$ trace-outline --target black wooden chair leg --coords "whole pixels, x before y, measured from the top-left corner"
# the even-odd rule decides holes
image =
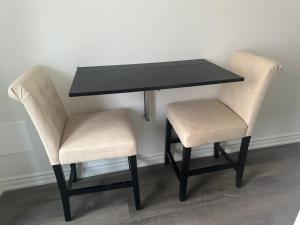
[[[72,164],[70,164],[71,172],[72,170],[74,174],[72,182],[77,182],[78,180],[77,173],[76,164],[74,163]]]
[[[182,159],[181,170],[180,183],[179,196],[179,200],[181,201],[185,201],[186,199],[186,194],[188,177],[190,160],[191,154],[191,148],[187,148],[183,147]]]
[[[138,177],[137,166],[136,156],[134,155],[135,156],[131,156],[128,158],[130,171],[131,171],[132,181],[133,190],[134,194],[134,198],[135,202],[136,210],[140,210],[141,208],[140,198],[139,185]]]
[[[238,158],[238,165],[236,175],[236,187],[240,188],[241,187],[242,187],[243,180],[243,176],[246,159],[249,146],[251,137],[249,136],[243,138],[241,143],[240,150]]]
[[[171,141],[172,127],[171,123],[170,123],[167,118],[166,120],[165,141],[165,149],[164,162],[165,164],[169,164],[169,161],[168,152],[170,152]]]
[[[71,220],[71,216],[70,203],[69,198],[67,185],[63,171],[61,165],[54,165],[53,168],[57,181],[57,182],[59,189],[63,206],[65,221],[69,221]]]
[[[214,158],[217,159],[219,158],[219,152],[217,146],[218,145],[219,145],[218,141],[217,143],[214,143]]]

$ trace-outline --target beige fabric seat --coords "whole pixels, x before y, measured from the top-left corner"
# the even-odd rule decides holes
[[[31,69],[25,73],[10,85],[8,92],[11,97],[22,102],[29,114],[41,138],[49,158],[51,165],[76,163],[117,157],[122,157],[136,155],[137,151],[135,138],[127,110],[115,110],[78,115],[68,118],[63,105],[58,95],[55,87],[49,75],[45,69],[37,66]]]
[[[219,142],[236,138],[241,138],[245,136],[247,131],[247,124],[235,113],[220,101],[216,100],[195,100],[197,101],[178,102],[169,104],[167,110],[167,116],[175,131],[185,147],[192,147],[215,142]]]
[[[136,155],[136,143],[133,131],[128,114],[126,110],[114,110],[110,111],[84,114],[71,117],[67,120],[62,137],[61,145],[59,151],[59,159],[61,164],[68,164],[78,162],[88,161],[97,159],[106,159],[118,157],[125,157],[133,155]]]
[[[122,188],[126,188],[132,186],[134,194],[135,205],[137,210],[141,209],[136,157],[137,151],[136,142],[128,111],[124,109],[90,113],[68,117],[55,87],[46,69],[38,66],[32,68],[23,74],[10,85],[8,92],[10,97],[20,101],[25,107],[41,139],[55,174],[62,200],[65,219],[67,221],[71,221],[70,196]],[[72,189],[72,182],[77,182],[77,174],[76,163],[96,160],[116,158],[117,157],[128,157],[129,168],[132,179],[110,184]],[[71,170],[68,184],[65,179],[62,164],[70,164]]]
[[[256,117],[272,77],[277,74],[281,67],[279,63],[270,59],[244,51],[237,51],[232,56],[230,62],[230,68],[233,72],[242,76],[246,79],[242,82],[223,84],[219,98],[215,100],[192,101],[172,103],[167,106],[167,117],[172,125],[180,140],[185,147],[196,147],[203,144],[209,143],[213,143],[247,136],[251,136],[255,122]]]
[[[222,85],[222,89],[218,98],[213,100],[200,100],[170,103],[167,107],[167,112],[165,146],[165,164],[172,163],[175,172],[180,182],[179,193],[179,197],[180,201],[186,201],[186,194],[188,177],[205,173],[224,169],[233,168],[236,172],[236,185],[238,188],[242,186],[243,176],[247,153],[249,146],[253,129],[257,115],[268,87],[273,76],[277,74],[281,67],[279,63],[270,59],[244,51],[239,51],[234,53],[230,60],[229,68],[233,72],[245,78],[243,82],[228,83]],[[220,152],[229,163],[216,165],[208,167],[189,170],[191,154],[191,150],[197,147],[209,143],[213,144],[214,148],[213,157],[218,159]],[[232,159],[221,146],[220,142],[238,138],[242,139],[237,160]],[[171,143],[181,142],[183,146],[181,169],[178,168],[171,151]],[[179,139],[171,137],[174,129]]]

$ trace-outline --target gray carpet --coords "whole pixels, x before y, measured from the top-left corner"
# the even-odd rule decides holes
[[[293,224],[300,207],[300,144],[295,144],[252,151],[249,152],[245,174],[244,185],[240,190],[235,187],[235,174],[233,170],[229,170],[191,177],[188,184],[188,200],[181,204],[178,199],[178,182],[170,166],[159,165],[139,169],[141,198],[143,207],[142,211],[135,211],[131,188],[99,193],[78,196],[71,198],[73,220],[66,224],[75,225],[114,225],[118,224],[173,225],[193,224],[214,225],[286,225]],[[56,184],[50,184],[37,187],[22,189],[4,193],[0,199],[0,225],[44,225],[65,224],[63,214],[61,202]],[[84,183],[91,184],[103,183],[117,180],[121,177],[128,176],[125,171],[112,174],[84,179],[75,185],[80,186]],[[209,164],[216,163],[215,159],[208,158],[193,160],[193,166],[203,166]],[[218,162],[223,161],[219,158]]]

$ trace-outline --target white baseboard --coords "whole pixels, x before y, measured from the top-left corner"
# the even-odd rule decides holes
[[[2,179],[0,181],[0,190],[4,192],[4,191],[11,190],[28,187],[36,186],[55,182],[55,178],[52,170],[48,172],[36,173],[11,177]]]
[[[45,172],[12,177],[3,179],[0,179],[0,196],[2,191],[12,190],[21,188],[28,187],[36,186],[55,182],[53,171]],[[91,176],[103,173],[108,173],[128,169],[128,164],[127,159],[117,159],[100,165],[99,162],[90,163],[85,166],[83,165],[80,170],[80,176],[85,177]],[[300,141],[300,133],[293,133],[289,134],[253,139],[251,140],[250,149],[257,149],[261,148],[295,143]],[[138,166],[141,167],[163,163],[164,154],[163,153],[151,156],[138,156]],[[212,145],[207,145],[197,149],[193,150],[192,157],[199,157],[208,156],[212,155],[213,151]],[[227,152],[235,152],[239,150],[239,142],[235,141],[226,143],[225,147]],[[175,154],[175,159],[178,158],[179,159],[180,154]]]

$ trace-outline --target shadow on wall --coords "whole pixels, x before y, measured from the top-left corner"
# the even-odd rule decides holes
[[[8,95],[8,91],[9,83],[7,83],[7,81],[3,79],[4,75],[3,76],[4,73],[1,69],[0,72],[0,101],[1,105],[0,112],[0,123],[3,122],[7,122],[17,120],[14,118],[20,118],[22,115],[22,111],[20,105],[18,108],[14,106],[13,102],[12,101]]]
[[[299,64],[293,62],[289,59],[292,51],[290,47],[283,49],[279,48],[274,50],[274,47],[261,46],[253,49],[253,51],[259,54],[264,55],[280,62],[282,66],[282,70],[273,78],[269,89],[268,89],[260,111],[258,115],[254,132],[254,136],[261,137],[273,135],[274,126],[277,133],[282,133],[281,130],[286,133],[291,133],[298,132],[295,125],[295,120],[291,119],[300,111],[299,100],[300,89],[297,87],[300,81],[300,77],[298,74],[300,70]]]

